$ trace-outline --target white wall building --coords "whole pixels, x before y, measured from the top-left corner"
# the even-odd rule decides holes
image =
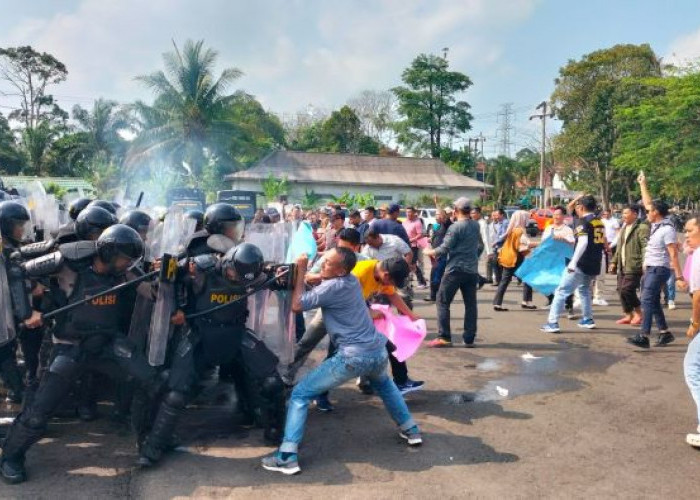
[[[423,195],[457,198],[463,195],[477,201],[483,190],[491,186],[457,173],[438,159],[426,158],[392,157],[346,154],[275,151],[247,170],[228,175],[225,179],[231,181],[233,190],[255,191],[262,194],[262,183],[271,175],[279,179],[286,177],[290,186],[288,196],[290,202],[300,201],[307,191],[313,191],[324,200],[334,196],[338,197],[347,191],[353,194],[372,192],[377,202],[397,202],[402,199],[414,200]]]

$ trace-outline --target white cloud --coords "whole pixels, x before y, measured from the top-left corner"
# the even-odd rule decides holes
[[[0,46],[28,44],[53,54],[67,65],[70,79],[54,91],[68,108],[77,101],[86,104],[100,96],[126,101],[151,96],[132,79],[136,75],[151,72],[161,67],[161,53],[172,49],[171,38],[180,44],[188,38],[203,39],[220,53],[219,67],[236,66],[245,72],[239,86],[260,98],[266,106],[276,111],[292,112],[311,103],[328,108],[336,107],[364,88],[384,89],[399,84],[401,72],[419,52],[438,53],[447,46],[452,67],[474,77],[480,72],[501,73],[503,67],[501,38],[508,30],[531,16],[539,0],[434,0],[330,1],[314,0],[260,0],[252,2],[165,0],[105,2],[101,0],[82,0],[73,10],[48,13],[43,18],[19,19],[13,30],[0,35]]]
[[[664,61],[672,64],[683,65],[688,63],[697,61],[700,57],[700,27],[696,31],[677,38],[670,44],[668,52],[664,58]]]

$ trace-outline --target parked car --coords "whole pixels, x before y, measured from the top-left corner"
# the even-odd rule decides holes
[[[540,231],[538,227],[537,221],[532,218],[532,215],[527,224],[526,228],[526,232],[530,237],[534,237],[538,235]],[[506,216],[506,219],[510,220],[514,212],[522,209],[518,208],[514,208],[511,207],[503,209]]]

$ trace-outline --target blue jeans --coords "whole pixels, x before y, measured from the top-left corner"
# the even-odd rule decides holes
[[[674,271],[671,271],[668,279],[664,287],[664,294],[666,298],[666,302],[675,301],[676,297],[676,276]]]
[[[575,290],[578,289],[581,302],[583,320],[593,319],[592,312],[591,281],[597,276],[591,276],[587,275],[577,268],[574,272],[564,271],[560,283],[555,292],[553,300],[550,309],[548,323],[558,323],[558,319],[565,307],[567,297],[574,293]]]
[[[296,453],[303,436],[309,403],[320,395],[357,377],[363,376],[369,381],[375,392],[379,395],[392,418],[402,430],[410,429],[416,425],[398,388],[388,375],[386,369],[388,358],[387,350],[383,347],[378,350],[360,355],[346,356],[339,352],[314,369],[296,386],[292,392],[288,408],[283,442],[280,448],[281,452]]]
[[[642,287],[642,295],[641,299],[643,314],[643,318],[641,328],[641,334],[647,335],[651,334],[652,322],[655,318],[657,328],[660,332],[668,329],[665,317],[661,303],[661,295],[663,286],[667,283],[671,272],[669,268],[658,266],[651,266],[646,268],[644,274],[641,285]]]
[[[684,360],[684,374],[686,382],[696,405],[698,416],[698,425],[700,429],[700,334],[696,334],[694,338],[689,344]]]

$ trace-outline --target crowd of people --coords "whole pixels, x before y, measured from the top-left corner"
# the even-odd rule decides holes
[[[181,216],[191,231],[174,228],[186,235],[175,254],[146,252],[158,242],[165,249],[174,215],[159,221],[140,209],[122,210],[105,200],[74,200],[68,211],[70,221],[40,242],[27,243],[31,215],[20,199],[0,202],[2,253],[0,277],[0,375],[11,400],[22,407],[3,438],[0,474],[7,483],[26,481],[26,452],[42,437],[50,419],[67,399],[74,399],[78,415],[85,420],[96,418],[96,399],[106,396],[90,382],[97,371],[115,379],[111,396],[115,414],[132,422],[140,467],[155,467],[177,444],[176,426],[208,376],[229,377],[236,389],[239,415],[246,424],[262,426],[266,441],[280,445],[274,453],[262,459],[262,468],[287,474],[299,473],[299,452],[310,404],[322,411],[334,411],[329,392],[352,379],[363,393],[378,395],[408,446],[419,446],[424,438],[403,397],[424,387],[424,382],[409,378],[408,364],[392,355],[397,347],[378,331],[374,321],[383,316],[372,304],[386,304],[414,321],[420,319],[413,309],[415,289],[426,290],[424,300],[437,306],[437,335],[426,344],[434,348],[453,347],[451,316],[454,298],[459,290],[465,307],[460,341],[467,348],[475,347],[479,327],[477,297],[487,284],[493,287],[492,307],[501,319],[509,311],[504,295],[516,279],[522,287],[521,310],[549,309],[542,333],[560,334],[560,318],[565,312],[582,329],[596,329],[593,307],[607,305],[603,274],[615,274],[622,313],[616,324],[640,329],[626,340],[637,348],[650,349],[653,323],[658,331],[653,346],[662,348],[675,340],[664,315],[661,296],[673,310],[676,290],[692,293],[693,314],[687,335],[693,338],[700,327],[700,259],[692,253],[700,244],[700,218],[691,215],[685,226],[686,239],[681,246],[666,203],[652,199],[644,174],[638,176],[643,202],[623,208],[621,224],[589,194],[552,209],[552,216],[539,241],[526,234],[530,213],[520,209],[508,216],[499,208],[487,215],[467,198],[459,198],[449,206],[436,206],[435,224],[427,228],[415,207],[407,207],[405,220],[401,221],[399,204],[348,211],[339,205],[305,212],[300,206],[260,209],[247,227],[235,207],[219,202],[203,213],[193,211]],[[292,359],[285,364],[255,331],[250,317],[260,312],[247,299],[260,296],[280,304],[280,333],[292,322],[296,333]],[[294,227],[304,223],[312,232],[317,258],[302,253],[291,262],[269,262],[251,239],[274,246],[273,233],[259,228],[282,223]],[[563,269],[541,306],[534,303],[540,285],[520,273],[545,245],[555,249]],[[700,343],[694,338],[685,358],[686,380],[698,408],[698,432],[687,435],[687,443],[700,447]],[[326,359],[305,374],[301,369],[316,346],[328,336]],[[686,269],[681,268],[681,253],[686,254]]]

